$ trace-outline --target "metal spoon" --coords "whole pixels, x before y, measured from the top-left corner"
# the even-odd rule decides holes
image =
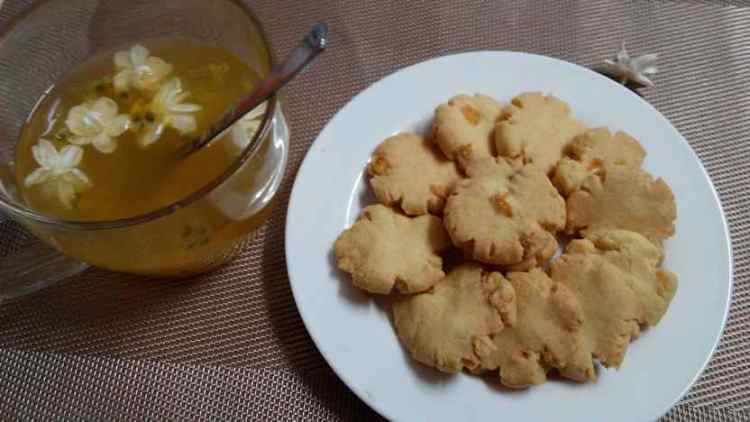
[[[184,156],[186,156],[208,145],[212,140],[231,126],[238,120],[265,101],[302,71],[314,58],[326,48],[328,40],[328,30],[326,24],[319,23],[314,25],[311,31],[301,42],[286,58],[283,62],[275,66],[267,78],[258,83],[253,91],[238,103],[229,108],[225,114],[202,135],[188,146]]]

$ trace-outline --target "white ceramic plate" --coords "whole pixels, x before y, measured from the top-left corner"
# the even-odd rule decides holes
[[[686,141],[664,117],[644,100],[612,81],[585,68],[544,56],[507,52],[474,52],[439,58],[405,68],[366,89],[337,113],[313,144],[297,176],[289,205],[286,232],[286,259],[294,296],[305,324],[318,349],[337,374],[362,400],[388,419],[415,421],[523,420],[528,421],[649,421],[665,413],[686,391],[701,373],[717,344],[726,319],[731,292],[732,275],[731,252],[727,226],[715,191],[699,160]],[[373,149],[385,138],[400,131],[425,130],[437,105],[458,93],[486,93],[506,102],[518,93],[534,90],[553,94],[570,103],[575,116],[590,127],[602,125],[628,132],[640,141],[648,152],[644,168],[666,180],[675,194],[678,211],[676,235],[667,241],[665,266],[679,274],[679,288],[664,320],[632,344],[620,370],[601,370],[597,382],[581,385],[554,380],[524,391],[508,392],[481,378],[464,374],[449,376],[413,363],[399,343],[384,306],[352,288],[345,275],[335,269],[332,247],[337,236],[355,221],[361,209],[371,201],[363,171]]]

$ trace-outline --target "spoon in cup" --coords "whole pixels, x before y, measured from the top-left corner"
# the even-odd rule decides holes
[[[313,59],[326,48],[328,41],[328,30],[326,24],[318,22],[296,48],[292,50],[283,62],[273,67],[269,76],[259,82],[251,93],[227,110],[222,117],[197,139],[186,146],[184,156],[190,155],[204,147],[230,127],[246,114],[259,106],[306,68]]]

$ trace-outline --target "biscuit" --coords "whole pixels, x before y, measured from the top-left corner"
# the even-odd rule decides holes
[[[662,250],[638,233],[621,230],[606,230],[587,233],[587,238],[570,241],[564,253],[551,264],[551,279],[572,289],[582,307],[584,318],[583,328],[588,350],[606,367],[620,367],[631,340],[637,338],[642,327],[654,326],[660,321],[676,291],[678,278],[672,273],[657,267],[662,258]]]
[[[565,156],[559,162],[552,178],[552,182],[564,196],[568,196],[579,187],[588,176],[614,165],[639,168],[647,154],[637,140],[625,133],[618,131],[614,135],[606,128],[595,128],[587,131],[583,134],[578,136],[566,147]]]
[[[404,133],[393,136],[385,140],[375,151],[368,167],[370,177],[370,184],[378,200],[387,206],[399,206],[407,215],[421,215],[430,212],[434,214],[442,213],[446,197],[451,187],[460,177],[455,165],[452,161],[445,159],[441,152],[430,142],[415,134]]]
[[[430,291],[403,298],[393,304],[394,323],[398,337],[414,359],[424,364],[449,373],[459,372],[462,368],[476,369],[480,362],[475,350],[484,343],[490,342],[489,335],[499,332],[507,325],[515,323],[515,295],[509,283],[500,273],[484,271],[479,265],[468,263],[457,267],[452,271]]]
[[[522,94],[514,98],[509,106],[504,109],[502,115],[496,124],[494,135],[494,142],[498,155],[514,160],[519,160],[525,164],[533,164],[546,174],[550,174],[563,154],[564,148],[576,136],[584,131],[583,125],[570,116],[570,109],[566,103],[552,96],[546,96],[537,92],[531,92]]]
[[[673,194],[668,185],[661,179],[655,180],[647,173],[637,168],[622,166],[611,166],[586,177],[579,188],[570,194],[566,201],[567,213],[566,231],[571,234],[581,231],[605,229],[623,229],[637,232],[657,243],[673,234],[676,215],[676,207]]]
[[[556,368],[562,375],[574,380],[583,382],[594,379],[595,375],[591,354],[586,348],[583,330],[583,312],[577,299],[567,287],[552,281],[541,269],[534,269],[529,272],[511,272],[507,277],[516,294],[517,319],[516,324],[492,336],[492,341],[477,350],[482,370],[499,370],[501,383],[510,388],[520,388],[545,382],[547,373],[550,368]]]
[[[557,242],[553,234],[565,226],[565,202],[545,175],[533,165],[527,165],[514,169],[502,159],[487,158],[474,163],[467,168],[468,178],[459,181],[448,198],[444,212],[444,223],[454,245],[462,249],[468,257],[481,262],[504,266],[509,269],[522,270],[543,264],[557,250]]]
[[[484,95],[478,94],[474,96],[462,95],[456,96],[436,109],[433,125],[433,140],[440,148],[446,157],[457,162],[463,169],[470,163],[478,159],[494,156],[491,135],[495,127],[495,122],[500,115],[502,107],[496,100]]]
[[[394,288],[403,293],[413,293],[429,289],[444,276],[440,254],[451,244],[439,218],[431,215],[425,215],[414,218],[407,217],[382,204],[365,207],[359,220],[350,228],[344,231],[335,242],[334,250],[338,267],[351,275],[354,286],[372,293],[389,294]]]

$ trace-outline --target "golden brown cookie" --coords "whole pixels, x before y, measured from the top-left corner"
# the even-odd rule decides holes
[[[446,197],[451,187],[460,177],[455,165],[452,161],[446,159],[432,143],[415,134],[403,133],[388,138],[376,149],[368,168],[370,183],[376,196],[381,203],[391,206],[399,206],[407,215],[421,215],[430,212],[436,214],[442,213]]]
[[[515,296],[512,288],[508,282],[500,273],[484,271],[478,264],[467,263],[456,268],[430,291],[403,298],[392,304],[395,325],[398,336],[413,358],[422,363],[450,373],[459,371],[463,368],[476,369],[480,363],[475,350],[490,341],[489,336],[502,330],[505,326],[514,322],[515,316]]]
[[[614,135],[606,128],[589,129],[583,134],[578,136],[566,147],[565,156],[558,163],[552,179],[553,183],[563,195],[567,196],[579,187],[588,176],[612,166],[625,166],[639,168],[647,154],[637,140],[625,133],[618,131]]]
[[[568,233],[604,229],[623,229],[637,232],[658,243],[674,233],[674,222],[676,218],[676,206],[672,192],[667,184],[661,179],[655,180],[647,173],[637,168],[622,166],[611,166],[586,177],[578,190],[573,191],[567,200],[567,220],[566,229]]]
[[[536,91],[519,95],[512,100],[512,104],[504,109],[502,115],[496,124],[494,135],[495,146],[498,155],[515,160],[520,160],[525,164],[534,164],[546,174],[550,174],[563,154],[564,148],[576,136],[584,131],[583,125],[570,116],[570,109],[566,103],[553,96],[546,96]]]
[[[514,169],[502,159],[487,158],[476,162],[467,168],[468,178],[459,181],[447,201],[444,213],[444,223],[454,245],[462,249],[468,257],[485,263],[499,265],[516,270],[525,270],[542,264],[556,252],[557,244],[554,234],[565,226],[565,202],[545,175],[534,165],[527,165]]]
[[[344,231],[335,242],[335,254],[338,267],[342,270],[351,274],[354,285],[371,293],[388,294],[395,288],[401,293],[411,293],[424,291],[430,288],[444,276],[442,268],[442,259],[439,254],[449,246],[450,242],[440,219],[431,215],[425,215],[414,218],[407,217],[388,207],[381,205],[373,205],[365,208],[360,219],[350,228]]]
[[[666,311],[676,291],[677,281],[675,274],[657,267],[662,258],[661,249],[638,233],[621,230],[591,231],[585,239],[572,240],[566,248],[565,253],[553,262],[551,268],[551,278],[572,290],[582,306],[584,318],[583,328],[588,350],[605,366],[620,367],[630,341],[639,335],[642,326],[655,326]]]
[[[511,272],[507,277],[514,289],[516,296],[517,315],[516,324],[492,336],[492,342],[485,343],[477,350],[482,370],[499,370],[501,384],[511,388],[518,388],[544,383],[549,368],[556,368],[562,375],[574,380],[582,382],[594,379],[595,375],[591,353],[586,348],[583,329],[584,316],[580,304],[569,288],[553,281],[541,269],[534,269],[529,272]]]
[[[494,156],[491,135],[495,127],[495,123],[501,112],[501,105],[493,99],[484,95],[478,94],[474,96],[462,95],[456,96],[436,109],[433,125],[433,140],[447,157],[458,162],[462,168],[472,161],[479,159]]]

